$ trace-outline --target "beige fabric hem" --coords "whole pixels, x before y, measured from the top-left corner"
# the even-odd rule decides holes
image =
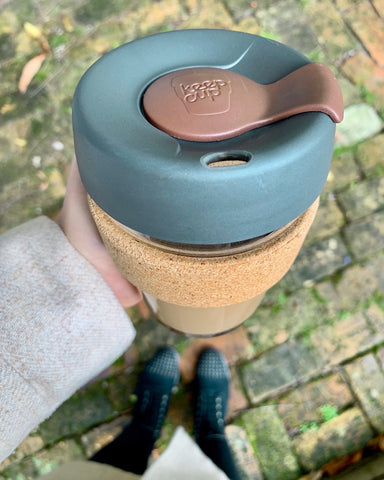
[[[165,451],[146,471],[142,477],[126,472],[117,469],[108,465],[91,462],[73,462],[63,465],[48,475],[41,477],[41,480],[134,480],[140,478],[143,480],[195,480],[199,479],[210,480],[228,480],[228,478],[200,449],[182,427],[178,427],[175,432],[169,445]]]
[[[141,476],[120,470],[111,466],[89,461],[74,461],[60,466],[52,472],[40,478],[43,480],[121,480],[137,480],[141,478]]]

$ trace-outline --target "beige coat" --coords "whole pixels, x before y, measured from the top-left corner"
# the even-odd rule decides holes
[[[112,292],[99,274],[69,243],[58,225],[45,217],[40,217],[0,235],[0,462],[6,458],[29,433],[54,412],[57,407],[78,389],[107,367],[126,350],[133,340],[135,332],[130,320]],[[180,430],[159,460],[145,474],[142,480],[202,478],[222,480],[226,477],[199,449],[184,431]],[[48,480],[72,479],[131,480],[138,477],[111,467],[91,462],[74,462],[59,468],[44,478]],[[189,467],[194,464],[198,470]]]

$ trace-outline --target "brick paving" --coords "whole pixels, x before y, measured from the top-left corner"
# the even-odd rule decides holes
[[[342,87],[346,109],[345,121],[337,129],[334,159],[316,221],[292,269],[282,281],[268,292],[260,308],[242,327],[226,335],[212,339],[192,340],[171,332],[152,319],[141,318],[138,309],[130,309],[138,332],[136,344],[98,379],[78,392],[23,442],[11,457],[0,464],[0,479],[32,479],[71,459],[85,458],[115,437],[127,422],[134,402],[134,386],[141,366],[160,344],[174,344],[180,353],[183,381],[173,398],[162,436],[153,455],[161,454],[179,423],[192,432],[191,407],[193,368],[198,354],[205,345],[214,345],[222,350],[230,363],[233,380],[226,432],[246,480],[295,480],[305,475],[307,479],[320,479],[332,461],[355,452],[355,460],[371,447],[373,438],[384,433],[384,59],[384,2],[380,0],[363,1],[347,0],[204,0],[109,0],[38,0],[2,1],[0,11],[0,233],[42,213],[54,217],[60,207],[65,190],[66,177],[73,152],[71,125],[71,101],[75,86],[86,68],[111,48],[144,35],[181,28],[228,28],[267,36],[297,48],[313,60],[330,64]],[[340,473],[340,478],[372,480],[384,476],[384,464],[379,452],[373,457],[364,457],[351,472]],[[40,53],[43,45],[51,50],[23,96],[18,91],[18,82],[25,62]]]

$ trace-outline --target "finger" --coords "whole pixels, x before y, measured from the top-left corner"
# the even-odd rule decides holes
[[[98,261],[94,262],[90,260],[114,293],[117,298],[123,307],[127,308],[134,305],[139,302],[142,298],[141,292],[126,279],[120,272],[113,262],[106,249],[103,251],[99,251],[97,255]],[[102,259],[103,255],[105,259]]]
[[[88,207],[87,194],[81,180],[76,160],[74,157],[71,167],[68,178],[67,190],[62,210],[59,215],[58,222],[70,242],[99,272],[116,296],[124,308],[131,306],[140,301],[142,297],[140,292],[122,275],[113,262],[103,243]]]

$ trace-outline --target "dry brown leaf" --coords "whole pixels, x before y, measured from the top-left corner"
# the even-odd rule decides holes
[[[44,53],[47,54],[51,52],[51,49],[47,40],[45,37],[46,36],[42,36],[39,41],[40,45],[41,48]]]
[[[367,445],[368,448],[375,451],[379,449],[379,450],[384,451],[384,435],[382,434],[380,435],[379,435],[370,440]]]
[[[284,343],[288,338],[288,332],[283,330],[279,331],[278,331],[274,338],[274,341],[279,344]]]
[[[45,191],[48,188],[49,184],[49,180],[47,176],[44,172],[40,171],[38,171],[37,174],[38,178],[41,180],[40,189],[41,191]]]
[[[378,444],[379,449],[383,452],[384,450],[384,436],[380,434]]]
[[[363,455],[363,450],[361,449],[345,457],[333,460],[328,463],[320,469],[329,476],[333,476],[339,473],[348,467],[360,461]]]
[[[15,104],[5,104],[1,107],[0,113],[3,114],[3,115],[16,109],[17,105]]]
[[[20,93],[25,94],[28,87],[34,77],[39,70],[46,56],[46,53],[42,53],[28,61],[24,67],[20,77],[18,88]]]
[[[25,31],[31,38],[36,39],[40,39],[42,35],[42,32],[40,28],[34,25],[29,22],[25,22],[27,23],[24,23],[24,29]]]

